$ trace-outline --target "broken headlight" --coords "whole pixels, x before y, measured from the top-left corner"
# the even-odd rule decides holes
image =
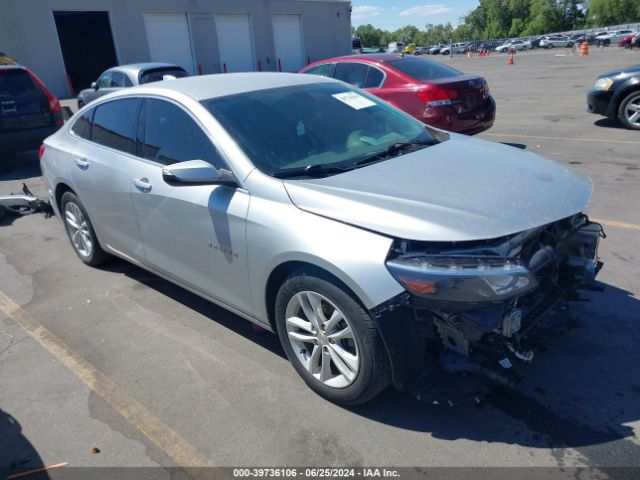
[[[457,302],[485,302],[497,301],[524,294],[537,286],[537,281],[528,269],[515,260],[502,257],[486,256],[405,255],[389,260],[386,264],[392,275],[410,292],[420,297],[436,301]]]

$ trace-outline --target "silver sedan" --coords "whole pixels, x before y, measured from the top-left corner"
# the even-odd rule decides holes
[[[123,65],[111,68],[102,73],[96,81],[91,84],[90,88],[84,89],[78,94],[78,107],[81,108],[90,102],[102,96],[112,93],[121,89],[162,80],[167,77],[180,78],[187,76],[187,72],[181,67],[172,64],[155,62],[140,63]]]
[[[517,364],[530,363],[534,353],[526,340],[546,311],[592,281],[601,265],[595,253],[601,229],[582,213],[593,195],[591,181],[565,166],[516,148],[430,128],[376,97],[338,81],[319,76],[270,73],[245,73],[194,77],[139,86],[102,97],[79,111],[62,129],[44,142],[41,164],[52,204],[64,223],[73,249],[85,264],[96,267],[116,255],[165,278],[277,334],[295,370],[313,390],[331,401],[348,405],[366,402],[391,384],[423,398],[435,394],[439,379],[446,377],[462,382],[469,394],[477,395],[478,380],[514,384]]]

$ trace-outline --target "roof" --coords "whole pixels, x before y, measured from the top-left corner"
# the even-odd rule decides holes
[[[158,62],[140,62],[142,63],[137,63],[114,66],[108,70],[122,70],[137,74],[141,71],[144,71],[157,68],[173,68],[180,67],[174,64]]]
[[[169,90],[184,94],[198,101],[213,98],[266,89],[276,88],[317,83],[329,83],[338,81],[329,78],[313,75],[270,72],[246,72],[242,73],[217,74],[188,77],[145,84],[144,88],[148,90]],[[132,89],[125,89],[132,93],[139,86]]]
[[[373,53],[371,54],[357,54],[338,57],[333,58],[332,60],[349,59],[367,60],[379,62],[386,62],[396,60],[403,57],[399,54],[385,53]]]

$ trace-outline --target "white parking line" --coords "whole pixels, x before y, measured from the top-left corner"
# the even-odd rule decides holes
[[[601,139],[566,137],[543,136],[512,134],[490,133],[485,133],[481,135],[498,137],[513,138],[540,139],[555,140],[575,142],[611,143],[622,144],[640,145],[640,141],[613,140]]]
[[[73,373],[123,417],[163,451],[179,466],[184,468],[192,477],[197,478],[202,477],[204,471],[197,470],[197,467],[210,467],[214,465],[203,456],[179,434],[157,417],[153,413],[85,359],[71,349],[61,340],[1,291],[0,292],[0,310],[19,325],[42,346],[52,354]]]

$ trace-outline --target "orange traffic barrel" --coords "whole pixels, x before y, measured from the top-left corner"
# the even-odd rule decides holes
[[[585,41],[580,44],[580,56],[588,56],[589,44],[587,41]]]

